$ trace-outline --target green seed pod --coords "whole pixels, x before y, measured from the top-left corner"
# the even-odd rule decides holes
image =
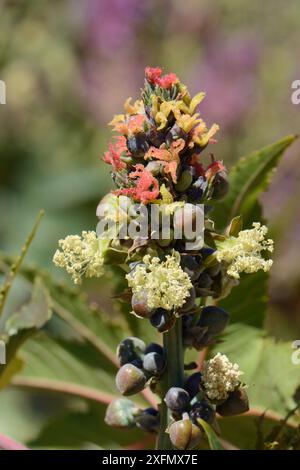
[[[135,366],[131,364],[126,364],[121,367],[116,376],[116,384],[117,388],[122,395],[126,396],[135,394],[143,390],[146,384],[146,377],[143,371]]]
[[[105,423],[113,427],[120,428],[124,428],[131,427],[135,425],[135,414],[139,411],[135,404],[131,401],[124,398],[113,400],[107,408],[105,416]]]
[[[200,428],[194,424],[188,419],[183,419],[172,424],[169,429],[169,433],[170,439],[173,445],[179,450],[191,450],[196,447],[200,443],[202,436],[202,432]]]
[[[117,356],[120,366],[122,366],[135,360],[140,359],[143,355],[145,351],[146,347],[145,343],[140,339],[135,337],[128,337],[122,341],[119,345],[117,349]]]
[[[247,395],[245,388],[240,388],[235,390],[229,394],[229,396],[225,402],[217,406],[216,409],[217,413],[225,417],[232,416],[244,413],[249,410],[249,403]]]
[[[183,171],[176,185],[175,186],[175,190],[179,192],[184,192],[189,188],[192,183],[193,179],[193,175],[192,174],[189,170],[184,170],[186,171]]]

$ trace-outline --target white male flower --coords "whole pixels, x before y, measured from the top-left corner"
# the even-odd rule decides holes
[[[72,277],[75,284],[80,284],[83,276],[88,278],[93,277],[100,277],[103,273],[103,261],[102,244],[109,242],[106,240],[100,240],[94,231],[83,231],[81,237],[78,235],[70,235],[63,239],[59,240],[59,245],[61,251],[58,249],[54,255],[53,261],[56,266],[64,268]]]
[[[261,255],[262,250],[263,251],[273,252],[273,240],[264,238],[268,231],[267,227],[258,223],[253,223],[253,229],[240,231],[237,237],[230,237],[223,241],[217,241],[217,248],[216,257],[218,261],[227,264],[227,273],[231,278],[239,279],[240,275],[239,274],[243,272],[248,273],[254,273],[261,269],[265,271],[269,271],[273,263],[273,260],[265,260]]]
[[[226,400],[229,393],[235,390],[239,386],[240,382],[239,377],[244,373],[239,370],[239,366],[230,362],[227,356],[218,352],[212,359],[204,362],[202,373],[202,381],[207,397],[211,400]]]
[[[150,309],[162,308],[168,310],[176,309],[182,307],[187,299],[190,295],[190,291],[192,284],[189,277],[182,269],[180,265],[180,254],[174,250],[171,255],[166,255],[166,260],[161,262],[159,258],[155,257],[151,258],[148,254],[143,259],[143,264],[136,267],[133,272],[126,276],[129,287],[131,287],[134,295],[138,298],[144,298],[146,292],[147,304]]]

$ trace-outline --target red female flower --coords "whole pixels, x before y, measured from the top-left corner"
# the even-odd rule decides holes
[[[142,164],[138,164],[134,166],[136,171],[129,173],[129,178],[133,179],[137,178],[137,182],[135,187],[131,188],[124,188],[113,192],[117,195],[124,195],[129,196],[138,201],[146,204],[158,198],[159,192],[159,186],[158,182],[154,177],[151,172],[145,169],[145,168]]]
[[[126,168],[126,164],[120,158],[122,153],[126,152],[127,156],[129,154],[126,143],[126,138],[122,136],[118,136],[116,141],[115,144],[110,143],[109,146],[109,150],[104,153],[103,161],[104,161],[112,166],[115,171],[120,171]]]

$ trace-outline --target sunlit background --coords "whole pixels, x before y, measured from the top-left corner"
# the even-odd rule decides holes
[[[245,0],[163,0],[9,0],[0,2],[0,79],[5,81],[7,89],[7,105],[0,105],[0,169],[1,199],[0,250],[13,255],[19,250],[40,208],[45,208],[46,214],[27,260],[63,279],[63,273],[51,265],[58,238],[87,229],[94,229],[96,224],[95,210],[98,202],[111,187],[108,167],[100,160],[111,137],[107,123],[113,115],[121,111],[124,100],[129,96],[135,97],[143,83],[143,70],[146,65],[161,66],[167,71],[174,71],[193,93],[203,90],[208,94],[200,110],[208,124],[219,123],[221,130],[218,135],[218,142],[213,148],[215,155],[230,168],[237,158],[291,133],[300,133],[300,107],[291,103],[291,83],[300,77],[299,52],[299,32],[300,12],[298,0],[249,1]],[[264,208],[276,245],[274,266],[271,275],[271,311],[268,324],[271,330],[282,337],[295,337],[295,331],[300,331],[300,262],[299,257],[300,235],[300,171],[299,156],[300,146],[297,142],[285,155],[263,200]],[[95,282],[84,286],[93,298],[97,298]],[[97,289],[101,293],[101,284],[98,280]]]

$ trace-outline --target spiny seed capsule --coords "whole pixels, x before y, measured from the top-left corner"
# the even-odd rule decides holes
[[[118,372],[116,376],[116,385],[121,394],[126,396],[135,394],[139,392],[144,389],[146,382],[146,378],[144,372],[135,366],[131,364],[124,364]]]
[[[155,352],[150,352],[144,356],[143,365],[144,370],[150,374],[155,376],[159,376],[161,374],[165,367],[165,360],[163,356]]]
[[[152,433],[157,431],[160,423],[160,419],[159,414],[157,410],[153,408],[148,408],[144,410],[137,416],[135,421],[137,426],[144,431]]]
[[[151,343],[146,347],[145,354],[147,354],[153,352],[155,352],[161,355],[165,354],[164,353],[164,350],[162,346],[156,343]]]
[[[141,292],[138,297],[134,294],[132,297],[131,303],[133,311],[138,317],[145,318],[150,318],[154,312],[153,310],[148,307],[147,300],[147,293],[145,292]]]
[[[202,374],[199,372],[195,372],[188,377],[185,384],[185,389],[189,394],[191,399],[193,398],[199,393],[200,389],[200,385],[202,377]]]
[[[124,398],[120,398],[113,401],[109,405],[106,410],[105,419],[105,423],[113,427],[119,428],[123,428],[130,427],[135,425],[135,415],[138,410],[136,406],[133,402],[129,400]]]
[[[200,428],[194,424],[188,419],[183,419],[172,424],[169,429],[169,434],[171,442],[177,450],[191,450],[196,447],[200,443],[202,436],[202,432]]]
[[[193,422],[197,423],[197,419],[200,418],[209,423],[210,424],[214,421],[215,413],[214,409],[205,401],[203,400],[192,405],[192,408],[190,412],[190,418],[191,418]]]
[[[145,343],[141,339],[134,337],[128,337],[122,341],[119,345],[117,349],[117,356],[120,367],[135,360],[140,358],[140,356],[144,354],[146,347]]]
[[[167,406],[171,411],[178,412],[182,412],[186,410],[188,408],[190,400],[190,397],[188,392],[182,388],[176,387],[171,387],[168,391],[166,395],[164,400]]]
[[[159,309],[158,311],[151,316],[150,321],[151,325],[155,327],[160,333],[167,331],[172,328],[176,320],[173,314],[163,309]]]
[[[218,307],[212,306],[207,306],[202,309],[200,319],[198,323],[199,326],[208,328],[207,333],[212,336],[220,334],[224,330],[227,325],[229,321],[229,314],[223,309]]]
[[[231,416],[241,414],[247,412],[249,409],[249,403],[247,394],[244,388],[240,388],[235,390],[229,394],[229,396],[225,402],[221,404],[216,407],[216,411],[222,416]]]

